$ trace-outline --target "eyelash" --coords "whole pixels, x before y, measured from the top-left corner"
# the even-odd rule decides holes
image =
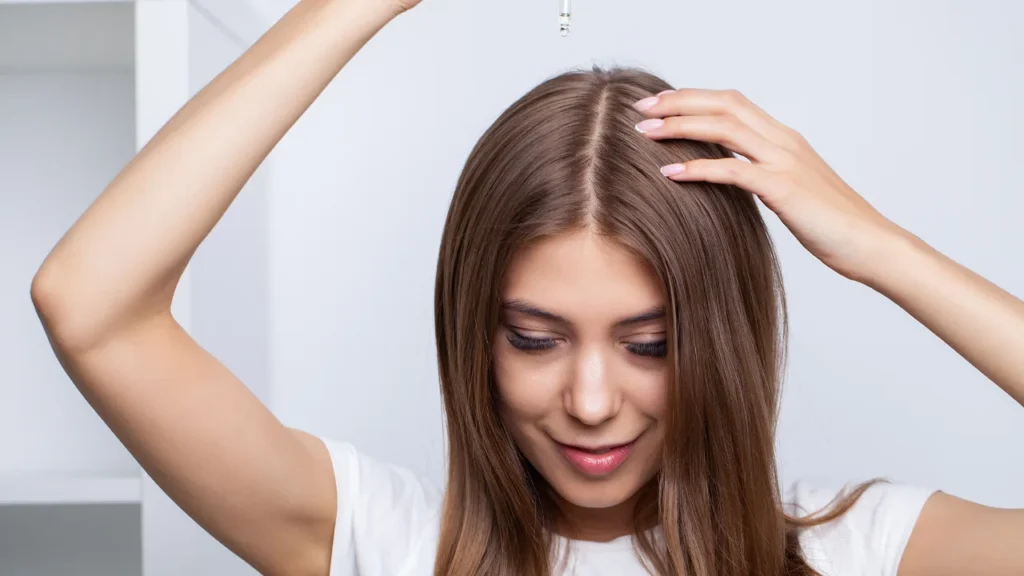
[[[635,343],[627,344],[626,347],[633,353],[640,356],[651,357],[665,357],[667,354],[667,342],[663,340],[662,341],[652,342]]]
[[[517,349],[527,351],[539,351],[553,348],[556,344],[555,340],[550,338],[542,338],[544,339],[526,337],[513,330],[509,330],[507,338],[510,343]]]
[[[528,351],[541,351],[551,349],[557,344],[555,339],[547,338],[533,338],[524,336],[510,329],[507,338],[511,345],[519,350]],[[630,343],[625,346],[630,352],[639,356],[650,357],[664,357],[667,353],[667,345],[666,341],[660,341],[656,342]]]

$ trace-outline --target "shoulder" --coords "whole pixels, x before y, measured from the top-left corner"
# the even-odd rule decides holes
[[[878,574],[884,576],[895,576],[904,550],[924,506],[935,490],[919,486],[887,482],[880,482],[870,486],[845,514],[830,522],[806,529],[799,536],[806,559],[824,576],[842,576],[858,574]],[[839,499],[850,493],[852,489],[835,489],[800,481],[790,485],[783,496],[787,513],[796,517],[807,517],[828,509]]]
[[[368,576],[401,574],[422,562],[417,558],[425,551],[433,552],[442,500],[442,492],[429,481],[402,467],[382,462],[361,453],[351,444],[320,437],[330,454],[337,490],[337,514],[332,552],[331,576]]]

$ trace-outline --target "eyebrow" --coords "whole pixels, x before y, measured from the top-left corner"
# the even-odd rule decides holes
[[[566,325],[571,325],[571,322],[558,315],[521,300],[507,300],[502,303],[504,309],[513,311],[546,320],[557,322]],[[659,305],[642,313],[626,318],[620,320],[615,323],[615,328],[621,328],[646,322],[656,320],[660,320],[665,318],[665,309]]]

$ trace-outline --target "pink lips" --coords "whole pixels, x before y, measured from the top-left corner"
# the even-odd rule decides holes
[[[560,445],[560,449],[567,460],[583,473],[590,476],[603,476],[609,474],[619,468],[626,460],[633,450],[636,441],[627,444],[600,451],[593,451],[566,445]]]

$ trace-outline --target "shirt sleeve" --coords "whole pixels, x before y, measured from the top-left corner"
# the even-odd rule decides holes
[[[807,559],[828,576],[864,575],[895,576],[907,544],[925,504],[935,490],[918,486],[895,483],[879,483],[872,486],[862,495],[848,512],[833,522],[807,530],[801,539]],[[829,505],[839,491],[812,487],[798,482],[792,487],[787,499],[795,507],[790,511],[801,517],[811,514]]]
[[[885,576],[896,576],[902,556],[922,509],[934,491],[922,487],[899,484],[882,483],[871,487],[850,511],[848,521],[855,533],[861,536],[867,559],[878,568],[878,574]]]
[[[338,499],[330,576],[391,576],[403,573],[415,557],[424,537],[438,521],[441,494],[434,486],[405,469],[380,462],[357,452],[351,444],[320,438],[330,453],[336,482]]]

